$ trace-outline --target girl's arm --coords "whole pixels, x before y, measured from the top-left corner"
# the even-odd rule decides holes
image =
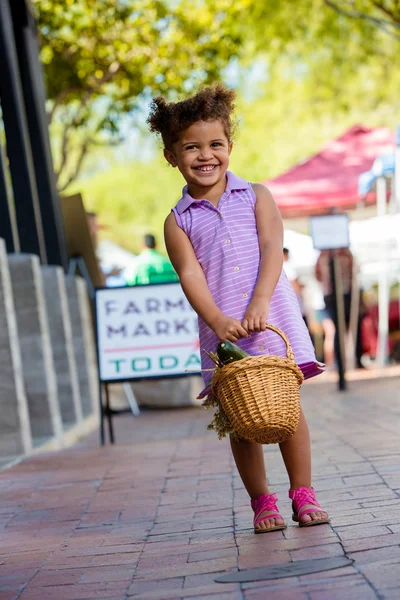
[[[235,342],[242,337],[247,337],[247,332],[243,327],[240,321],[224,315],[216,305],[210,291],[202,268],[195,255],[191,242],[185,233],[177,224],[174,214],[170,213],[165,222],[164,232],[167,251],[172,264],[178,274],[184,292],[190,304],[196,312],[216,334],[220,340],[227,340]]]
[[[252,184],[257,199],[255,211],[260,253],[260,264],[257,282],[253,295],[245,314],[243,322],[243,326],[248,332],[265,330],[269,311],[270,301],[281,274],[283,262],[283,226],[281,216],[270,191],[264,186],[260,184]]]

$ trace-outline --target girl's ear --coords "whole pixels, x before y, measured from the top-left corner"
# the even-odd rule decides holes
[[[230,155],[233,148],[233,143],[229,143],[228,149],[229,155]]]
[[[176,167],[177,166],[177,162],[174,154],[170,151],[165,148],[164,149],[164,156],[167,161],[172,167]]]

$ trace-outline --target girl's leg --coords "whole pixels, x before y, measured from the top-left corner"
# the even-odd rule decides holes
[[[261,445],[246,441],[235,441],[231,439],[231,447],[237,468],[243,483],[252,501],[262,494],[270,494],[266,477],[263,449]],[[283,519],[268,519],[268,515],[272,511],[265,511],[265,520],[259,523],[258,528],[264,529],[283,524]]]
[[[299,427],[294,435],[286,441],[280,444],[280,448],[290,481],[290,488],[294,490],[301,487],[311,487],[311,458],[310,437],[307,423],[303,412],[301,410]],[[316,511],[302,517],[300,521],[307,522],[314,520],[325,519],[328,515],[316,506]],[[306,508],[312,508],[312,505],[306,505]]]

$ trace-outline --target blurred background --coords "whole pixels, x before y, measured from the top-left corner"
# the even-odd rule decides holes
[[[321,150],[323,146],[355,125],[395,128],[398,123],[398,70],[400,10],[395,2],[302,0],[298,2],[239,0],[234,3],[219,0],[178,2],[119,0],[34,0],[33,5],[38,22],[41,49],[40,54],[45,76],[51,140],[58,190],[64,194],[82,192],[87,210],[96,211],[109,229],[101,234],[100,239],[109,239],[135,253],[139,252],[143,235],[149,231],[160,236],[164,216],[176,201],[181,185],[180,174],[167,166],[153,137],[148,134],[145,122],[151,97],[161,93],[173,100],[203,84],[221,79],[238,92],[237,113],[239,124],[235,150],[232,156],[232,168],[250,181],[264,182],[281,174]]]
[[[349,215],[350,248],[339,257],[345,309],[348,367],[383,367],[400,362],[399,287],[400,275],[400,134],[396,134],[400,119],[399,93],[400,5],[395,0],[269,0],[184,0],[5,0],[0,7],[1,110],[0,115],[0,234],[10,255],[21,251],[39,256],[42,265],[55,265],[67,272],[84,274],[90,294],[97,285],[120,286],[151,282],[143,252],[150,252],[168,272],[162,230],[165,217],[180,197],[181,174],[167,165],[157,142],[147,131],[146,120],[150,99],[159,93],[174,101],[204,85],[220,80],[236,90],[238,125],[230,167],[243,178],[269,186],[280,208],[285,227],[285,268],[298,297],[319,358],[333,368],[335,327],[330,302],[332,294],[328,256],[315,250],[310,235],[310,217],[341,212]]]
[[[377,354],[379,278],[383,264],[387,264],[391,299],[398,300],[400,250],[398,238],[399,220],[367,220],[400,210],[393,197],[395,130],[399,122],[399,74],[400,8],[395,1],[303,0],[297,2],[240,0],[232,4],[224,0],[186,2],[95,0],[34,0],[33,5],[38,24],[41,61],[44,69],[51,143],[58,190],[64,195],[81,193],[86,210],[96,212],[100,223],[98,252],[108,274],[117,266],[126,282],[131,280],[135,256],[141,252],[144,234],[153,233],[163,251],[162,225],[166,214],[177,201],[182,183],[179,173],[166,165],[155,139],[147,131],[145,122],[151,97],[160,93],[174,100],[202,85],[221,80],[236,90],[238,127],[231,167],[245,179],[270,185],[285,220],[285,242],[303,290],[305,308],[313,335],[321,334],[321,291],[313,276],[318,254],[312,250],[307,216],[328,213],[334,208],[350,212],[351,249],[358,266],[354,270],[370,320],[364,325],[364,352],[374,359]],[[381,155],[386,157],[387,202],[377,211],[376,183]],[[391,306],[390,330],[396,340],[399,316],[395,301]],[[109,279],[109,284],[121,284],[121,278]],[[369,170],[370,175],[360,182],[360,176]]]

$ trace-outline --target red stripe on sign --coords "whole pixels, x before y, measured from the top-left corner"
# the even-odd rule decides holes
[[[105,349],[103,353],[111,353],[122,352],[139,351],[161,349],[177,348],[182,347],[192,347],[197,350],[198,344],[196,346],[196,342],[191,342],[189,343],[172,344],[164,345],[145,346],[139,347],[122,348],[112,349]]]

